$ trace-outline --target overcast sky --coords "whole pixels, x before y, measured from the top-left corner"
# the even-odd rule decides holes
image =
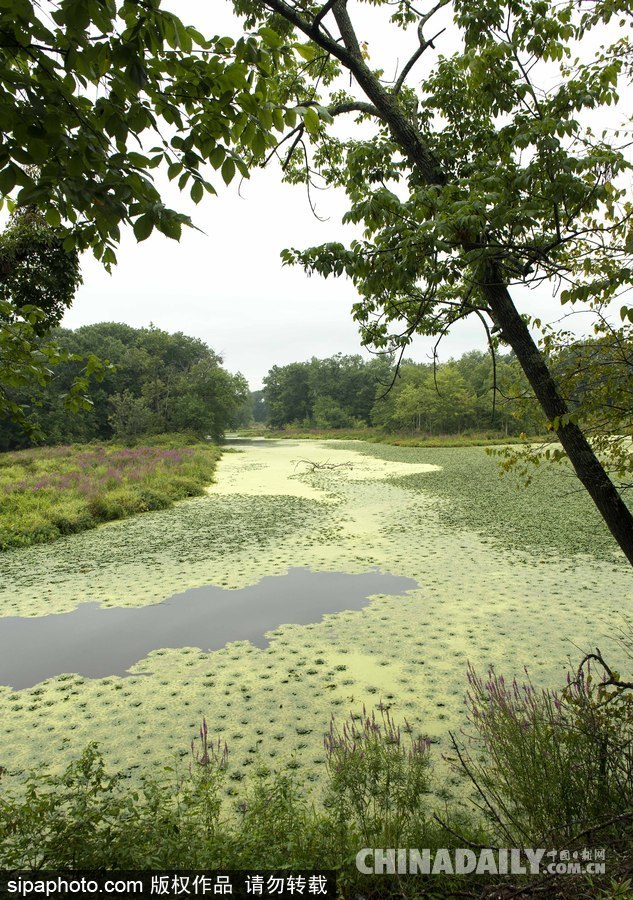
[[[186,228],[179,244],[155,232],[145,243],[137,244],[130,230],[123,237],[118,254],[119,262],[111,276],[87,253],[82,260],[84,282],[62,324],[71,328],[106,320],[124,322],[137,327],[153,324],[170,332],[180,331],[201,338],[223,357],[227,369],[244,373],[252,389],[261,387],[262,378],[273,365],[342,353],[364,353],[350,310],[358,296],[348,279],[308,278],[301,269],[282,267],[279,254],[284,247],[302,247],[333,240],[348,242],[355,234],[340,222],[347,205],[344,197],[334,191],[317,192],[314,198],[322,223],[311,214],[304,187],[284,185],[273,168],[254,172],[249,180],[226,188],[216,174],[211,178],[220,196],[206,196],[198,207],[159,177],[157,183],[167,204],[190,214],[202,233]],[[188,24],[194,24],[206,34],[238,34],[226,0],[163,0]],[[484,349],[486,344],[481,325],[476,319],[458,325],[442,345],[441,358],[458,355],[470,349]],[[408,45],[398,47],[383,40],[385,32],[369,19],[363,36],[368,41],[372,64],[389,63],[388,71],[408,56]],[[547,319],[562,312],[546,287],[532,293],[524,310]],[[419,337],[407,355],[422,361],[431,357],[433,340]],[[447,55],[451,51],[449,31],[438,48]],[[402,34],[394,30],[393,40],[402,40]]]

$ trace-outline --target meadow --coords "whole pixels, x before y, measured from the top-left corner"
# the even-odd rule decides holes
[[[206,485],[211,481],[220,452],[217,446],[192,439],[187,447],[187,436],[162,436],[138,446],[107,443],[36,448],[0,454],[0,551],[45,542],[96,527],[101,523],[171,506],[176,501],[202,494]]]

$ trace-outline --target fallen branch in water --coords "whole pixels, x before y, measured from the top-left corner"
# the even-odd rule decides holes
[[[309,467],[307,471],[312,472],[319,470],[332,470],[340,468],[351,468],[353,464],[350,462],[346,462],[338,464],[329,463],[328,461],[321,463],[305,459],[300,459],[295,464],[294,472],[296,472],[298,466],[302,463]]]

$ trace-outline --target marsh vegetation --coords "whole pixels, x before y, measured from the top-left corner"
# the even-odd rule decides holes
[[[12,829],[12,860],[38,845],[27,823],[50,822],[48,853],[62,864],[86,864],[105,852],[100,828],[72,859],[60,849],[69,846],[60,811],[70,801],[89,804],[94,819],[109,824],[110,864],[139,864],[151,832],[164,849],[157,866],[207,853],[231,866],[263,859],[265,834],[257,822],[267,797],[279,804],[278,848],[291,846],[296,865],[327,859],[353,887],[355,877],[345,860],[363,833],[373,833],[378,847],[388,836],[426,846],[453,846],[457,841],[435,818],[476,844],[499,840],[499,820],[491,824],[469,805],[468,777],[444,760],[456,756],[450,735],[467,726],[464,703],[469,663],[480,678],[489,668],[522,686],[529,668],[538,745],[522,745],[521,711],[526,704],[493,706],[489,729],[481,729],[476,764],[484,757],[508,773],[532,746],[534,771],[545,763],[549,716],[560,717],[550,691],[565,685],[566,671],[575,672],[580,650],[599,644],[613,666],[626,673],[627,653],[613,638],[613,624],[621,621],[622,598],[630,596],[630,576],[582,494],[567,498],[567,481],[536,479],[527,490],[515,475],[497,476],[497,463],[481,448],[411,448],[355,442],[281,441],[271,445],[254,440],[221,457],[213,486],[203,496],[45,544],[7,552],[1,556],[3,615],[40,617],[74,609],[88,598],[105,606],[142,610],[173,594],[212,583],[230,590],[251,585],[300,563],[317,572],[363,573],[375,567],[411,579],[412,589],[399,598],[382,588],[363,609],[316,616],[310,623],[275,627],[263,649],[241,639],[211,653],[194,646],[155,649],[129,668],[128,676],[87,677],[68,672],[18,691],[2,687],[4,827]],[[357,723],[389,715],[400,735],[406,759],[411,741],[425,753],[419,774],[398,768],[402,779],[423,778],[424,791],[415,795],[415,808],[394,808],[379,826],[357,818],[365,801],[353,796],[353,778],[371,794],[371,780],[362,782],[354,755],[344,754],[343,725],[351,713]],[[560,800],[591,776],[593,738],[577,725],[578,737],[561,748],[547,785],[550,807],[533,811],[530,835],[563,820],[551,790],[570,760],[582,749],[587,768],[571,786],[561,781]],[[210,738],[229,746],[229,756],[209,777],[188,779],[188,749],[204,717]],[[616,747],[630,741],[630,705],[621,699],[622,719],[612,737]],[[139,841],[116,838],[114,820],[125,808]],[[471,682],[471,709],[482,713],[491,681]],[[557,489],[575,518],[567,528],[550,499]],[[378,779],[390,765],[389,748],[377,743]],[[526,777],[513,802],[524,805],[532,794]],[[326,815],[320,801],[328,790],[337,798]],[[22,779],[35,772],[39,774],[26,795]],[[583,712],[576,702],[565,708],[573,718]],[[604,817],[625,815],[616,802]],[[573,807],[577,820],[590,815],[585,808]],[[517,806],[511,820],[524,821],[526,814]],[[332,832],[335,809],[339,808],[339,831]],[[302,590],[287,602],[302,605]],[[595,728],[608,727],[597,711]],[[104,788],[114,774],[117,789]],[[204,828],[198,823],[216,809]],[[316,466],[296,466],[304,458]]]

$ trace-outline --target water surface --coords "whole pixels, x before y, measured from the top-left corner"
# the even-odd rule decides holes
[[[319,621],[323,614],[360,609],[368,604],[370,596],[378,594],[400,595],[418,586],[413,579],[375,571],[358,574],[314,571],[297,567],[280,576],[266,576],[255,584],[235,591],[212,585],[190,589],[156,604],[135,608],[102,607],[98,602],[84,602],[71,612],[34,617],[0,617],[0,683],[18,689],[26,688],[63,673],[75,673],[92,678],[129,674],[128,669],[155,649],[193,647],[208,651],[218,649],[235,640],[248,640],[262,649],[269,645],[264,634],[283,624],[307,624]]]

